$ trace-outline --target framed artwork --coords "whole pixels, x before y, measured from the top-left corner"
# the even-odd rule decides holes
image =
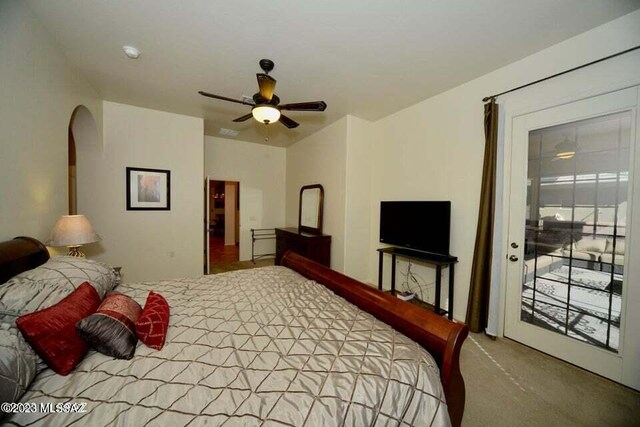
[[[170,170],[126,167],[126,210],[170,210]]]

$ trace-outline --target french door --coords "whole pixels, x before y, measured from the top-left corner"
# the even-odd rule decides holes
[[[622,381],[625,325],[625,314],[632,306],[627,304],[628,288],[640,285],[630,280],[630,252],[633,174],[638,97],[638,88],[630,88],[514,117],[511,126],[512,134],[506,303],[504,335],[513,339],[616,381]],[[639,311],[640,307],[635,301],[632,308]]]

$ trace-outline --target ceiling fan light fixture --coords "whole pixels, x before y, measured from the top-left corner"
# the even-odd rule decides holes
[[[565,134],[564,140],[555,146],[556,152],[555,157],[558,159],[562,159],[564,160],[573,158],[575,156],[577,149],[577,145],[576,141],[570,141],[568,137]]]
[[[575,155],[575,151],[564,151],[562,152],[558,152],[556,155],[557,158],[562,159],[570,159],[574,157]]]
[[[279,109],[270,105],[258,105],[252,108],[252,114],[254,118],[260,123],[269,124],[277,122],[280,119],[281,113]]]
[[[260,66],[264,72],[256,74],[259,90],[252,97],[244,96],[240,99],[235,99],[202,91],[197,92],[203,96],[239,104],[251,106],[252,108],[251,112],[243,115],[234,119],[233,122],[238,123],[244,122],[253,118],[259,122],[267,125],[272,123],[279,122],[288,129],[297,128],[300,124],[280,111],[295,111],[318,112],[324,111],[328,105],[323,101],[298,102],[296,103],[280,104],[280,99],[275,93],[276,80],[267,74],[274,68],[273,61],[265,59],[259,61]]]

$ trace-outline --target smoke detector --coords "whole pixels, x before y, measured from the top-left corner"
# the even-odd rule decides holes
[[[123,50],[127,57],[131,59],[138,59],[141,54],[141,52],[136,48],[132,46],[126,45],[124,47],[123,45]]]
[[[225,128],[220,128],[219,134],[225,136],[233,138],[237,137],[237,136],[239,133],[239,131]]]

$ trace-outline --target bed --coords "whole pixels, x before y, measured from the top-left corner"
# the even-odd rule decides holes
[[[91,350],[71,374],[65,377],[46,369],[39,373],[21,398],[21,402],[39,404],[77,403],[86,412],[57,414],[37,412],[10,414],[0,421],[13,425],[306,425],[460,425],[464,408],[465,390],[459,364],[460,349],[468,333],[468,328],[386,294],[289,251],[283,258],[282,265],[200,277],[141,283],[121,283],[116,289],[142,304],[150,289],[162,293],[172,307],[166,346],[158,352],[139,344],[134,359],[120,361]],[[45,263],[49,257],[44,246],[33,238],[18,238],[0,244],[0,283],[21,272]]]

